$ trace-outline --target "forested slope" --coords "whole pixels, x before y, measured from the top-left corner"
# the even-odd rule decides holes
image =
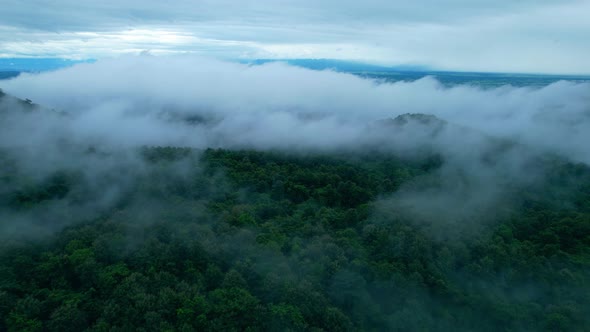
[[[128,331],[195,330],[214,331],[267,330],[274,331],[425,330],[440,331],[585,331],[590,329],[590,272],[590,168],[547,157],[544,162],[549,175],[535,183],[510,188],[509,202],[498,201],[498,215],[473,216],[478,231],[461,231],[456,223],[436,225],[396,210],[396,193],[436,185],[445,159],[435,154],[422,158],[401,158],[378,152],[290,153],[267,151],[151,147],[129,152],[141,159],[143,167],[119,175],[127,180],[114,201],[96,208],[97,191],[121,180],[104,178],[105,186],[98,185],[74,167],[58,170],[38,179],[21,170],[13,152],[3,152],[0,196],[3,230],[0,261],[0,331]],[[96,158],[114,158],[95,148],[83,153]],[[26,230],[8,224],[28,219]],[[446,237],[444,227],[453,228]],[[448,210],[463,208],[449,205]]]

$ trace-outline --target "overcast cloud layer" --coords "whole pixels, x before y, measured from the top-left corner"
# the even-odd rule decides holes
[[[181,0],[172,3],[152,0],[85,1],[63,0],[3,0],[0,15],[0,57],[49,56],[72,58],[100,58],[151,50],[155,55],[187,52],[223,58],[326,58],[358,60],[390,65],[407,64],[425,65],[437,69],[519,72],[590,74],[590,44],[586,42],[590,31],[590,0],[571,0],[477,1],[455,0],[390,1],[380,0],[361,1],[261,0],[230,1],[226,0]]]

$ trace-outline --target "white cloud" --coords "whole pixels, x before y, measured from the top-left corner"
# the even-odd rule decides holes
[[[65,128],[55,135],[72,135],[76,138],[115,145],[125,144],[188,145],[197,147],[246,145],[263,148],[312,147],[341,147],[361,142],[367,138],[367,129],[375,121],[405,113],[428,113],[493,136],[519,141],[534,149],[561,154],[575,160],[590,163],[590,151],[584,143],[590,140],[590,91],[588,83],[559,82],[543,88],[512,87],[508,86],[484,90],[472,86],[443,87],[434,79],[428,78],[413,82],[401,82],[393,84],[380,84],[351,75],[326,71],[318,72],[276,63],[253,67],[190,56],[159,57],[155,56],[141,56],[99,61],[93,64],[80,64],[68,69],[37,75],[27,74],[3,83],[3,89],[22,98],[28,98],[47,106],[70,112],[74,118],[57,123]],[[184,123],[178,119],[195,116],[210,119],[209,124],[195,126]],[[2,141],[11,143],[15,140],[5,137]],[[48,132],[47,128],[40,127],[39,132]]]

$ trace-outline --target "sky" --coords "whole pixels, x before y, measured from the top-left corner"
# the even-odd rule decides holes
[[[590,0],[494,0],[419,0],[415,1],[381,0],[350,1],[346,0],[179,0],[175,1],[153,0],[0,0],[0,58],[49,57],[72,59],[99,59],[146,52],[156,55],[187,53],[222,59],[262,59],[319,58],[350,60],[383,65],[419,65],[438,70],[446,70],[570,74],[590,74],[590,45],[587,41],[590,34]]]

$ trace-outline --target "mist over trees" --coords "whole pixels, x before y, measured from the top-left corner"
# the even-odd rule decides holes
[[[24,74],[1,85],[6,94],[0,92],[0,330],[17,331],[193,331],[414,331],[581,331],[590,330],[590,250],[590,152],[583,143],[588,134],[589,84],[561,82],[542,88],[506,87],[484,90],[471,86],[443,87],[433,79],[385,84],[340,73],[311,71],[279,64],[251,66],[184,57],[172,62],[145,56],[80,65],[56,72],[34,75]]]

